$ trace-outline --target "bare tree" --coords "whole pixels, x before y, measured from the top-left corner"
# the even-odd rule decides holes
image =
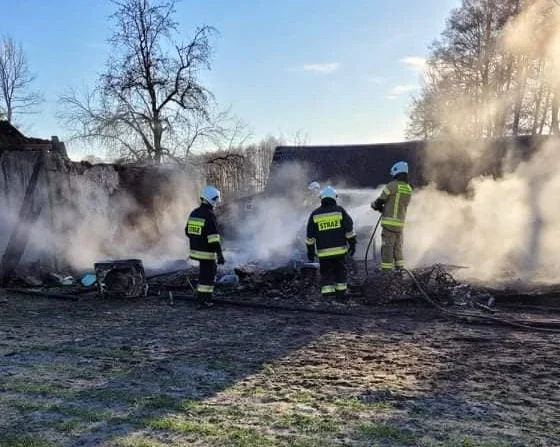
[[[557,79],[557,57],[554,52],[560,20],[560,9],[557,2],[550,0],[462,0],[461,6],[452,11],[440,39],[433,44],[428,62],[428,77],[422,90],[411,104],[407,133],[409,137],[463,136],[473,138],[493,136],[551,133],[560,134],[559,114],[560,110],[560,89]]]
[[[175,0],[159,2],[155,0],[112,0],[118,9],[111,17],[114,25],[112,37],[108,40],[114,52],[109,58],[106,71],[101,75],[95,88],[80,96],[76,91],[71,91],[60,99],[63,110],[59,115],[73,132],[75,138],[97,140],[118,151],[126,158],[160,163],[164,158],[179,158],[190,150],[195,141],[219,133],[212,121],[210,113],[213,97],[210,91],[200,82],[199,75],[202,69],[209,69],[212,48],[210,41],[215,31],[212,27],[205,26],[198,28],[188,43],[177,42],[174,37],[178,31],[178,24],[173,18],[175,11]]]
[[[197,157],[193,164],[198,164],[204,173],[207,182],[215,185],[221,190],[225,197],[233,197],[263,191],[266,185],[275,148],[283,142],[275,137],[267,137],[256,143],[249,144],[244,146],[240,145],[216,150]]]
[[[32,90],[31,85],[36,77],[30,72],[26,56],[22,46],[18,44],[10,37],[4,37],[0,42],[0,116],[9,122],[13,122],[14,116],[16,114],[32,113],[36,112],[36,107],[44,101],[43,96],[38,92]]]

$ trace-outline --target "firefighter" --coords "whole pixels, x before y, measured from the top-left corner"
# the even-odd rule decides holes
[[[400,161],[391,166],[390,173],[393,178],[391,182],[384,187],[380,196],[370,205],[373,209],[382,213],[381,227],[382,225],[381,268],[382,271],[393,271],[394,269],[401,270],[405,268],[405,263],[403,253],[403,234],[407,210],[409,204],[411,199],[413,189],[409,183],[408,174],[409,171],[407,162]]]
[[[313,262],[318,257],[320,265],[321,285],[321,292],[324,297],[334,297],[341,300],[346,296],[347,286],[345,259],[347,254],[354,256],[356,245],[356,234],[353,228],[353,221],[344,208],[337,204],[337,191],[333,188],[328,186],[320,192],[321,206],[313,211],[309,218],[307,226],[307,236],[306,243],[308,261]]]
[[[320,184],[316,181],[312,181],[307,187],[308,191],[304,198],[303,203],[304,207],[310,210],[314,208],[316,203],[317,198],[320,193]]]
[[[201,307],[211,307],[214,288],[214,283],[217,270],[217,264],[223,265],[225,262],[222,251],[221,240],[218,230],[216,218],[214,214],[214,208],[221,202],[221,195],[219,190],[212,186],[206,186],[202,191],[200,195],[201,205],[192,211],[187,221],[185,228],[185,234],[189,238],[190,248],[190,258],[199,262],[199,278],[197,286],[197,298]]]

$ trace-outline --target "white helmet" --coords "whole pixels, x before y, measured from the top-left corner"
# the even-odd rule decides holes
[[[216,207],[221,201],[221,195],[220,191],[216,188],[212,186],[207,186],[203,188],[200,194],[200,199],[205,202],[209,203],[212,207]]]
[[[308,185],[308,190],[315,192],[320,190],[320,184],[316,181],[314,181]]]
[[[400,161],[396,163],[391,167],[390,172],[391,176],[396,176],[397,174],[404,173],[408,173],[409,171],[408,167],[408,163],[403,161]]]
[[[320,194],[320,198],[322,199],[329,198],[336,200],[338,196],[336,190],[330,186],[328,186],[322,190]]]

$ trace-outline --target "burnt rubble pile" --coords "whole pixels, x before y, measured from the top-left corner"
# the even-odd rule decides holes
[[[415,277],[425,291],[427,291],[431,297],[441,304],[448,306],[469,307],[473,308],[486,306],[491,308],[495,303],[495,299],[490,293],[484,290],[480,290],[469,284],[461,283],[455,279],[446,267],[440,264],[436,264],[432,266],[415,271]]]
[[[236,292],[244,294],[250,294],[277,300],[297,298],[309,298],[318,292],[318,273],[317,266],[311,263],[301,265],[293,264],[268,270],[264,270],[255,265],[248,265],[240,266],[234,269],[235,274],[239,279],[239,285],[235,288]]]
[[[439,264],[413,271],[414,279],[405,272],[383,273],[375,271],[366,276],[361,263],[349,261],[347,267],[349,275],[348,282],[348,297],[350,303],[372,305],[386,304],[401,301],[417,301],[425,298],[419,288],[423,290],[435,304],[446,307],[465,308],[485,308],[489,310],[494,304],[494,298],[486,291],[458,281],[451,275],[452,268]],[[309,303],[325,301],[320,292],[320,277],[317,263],[292,262],[287,265],[275,268],[265,268],[257,264],[242,265],[234,269],[234,274],[222,275],[217,282],[216,295],[224,297],[241,297],[273,302],[293,302],[300,301]],[[190,281],[195,282],[197,277],[193,275]]]
[[[299,261],[292,261],[286,265],[278,267],[263,264],[247,264],[238,266],[231,271],[222,271],[218,274],[215,291],[218,298],[233,299],[266,304],[298,304],[317,307],[333,304],[350,306],[361,305],[380,305],[399,302],[410,302],[429,301],[438,306],[457,309],[476,308],[490,310],[494,303],[494,297],[485,289],[458,282],[451,273],[452,268],[439,264],[413,271],[414,278],[405,272],[382,273],[376,270],[366,275],[363,263],[348,261],[348,300],[328,302],[320,293],[320,275],[317,263],[306,263]],[[52,290],[56,288],[70,295],[91,292],[106,298],[142,297],[147,295],[167,297],[171,293],[193,296],[196,290],[198,270],[195,265],[175,271],[146,276],[141,260],[104,261],[95,265],[95,276],[89,287],[71,277],[58,274],[36,265],[17,270],[22,281],[11,285]]]
[[[48,266],[39,262],[35,262],[27,264],[20,265],[14,271],[5,285],[12,287],[43,287],[50,288],[64,285],[65,286],[70,286],[75,285],[74,277],[68,272],[56,272]]]
[[[494,297],[483,289],[476,288],[469,284],[458,282],[450,272],[454,268],[440,264],[436,264],[431,266],[412,270],[413,278],[406,271],[387,273],[373,272],[363,282],[361,290],[364,301],[370,304],[383,304],[393,301],[413,299],[428,299],[437,305],[446,307],[467,308],[482,308],[488,310],[495,305]]]

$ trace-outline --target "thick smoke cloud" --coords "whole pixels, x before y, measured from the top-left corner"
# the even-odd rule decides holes
[[[556,281],[559,264],[557,253],[560,243],[560,208],[556,205],[560,191],[560,141],[551,139],[531,158],[525,162],[505,157],[499,169],[506,174],[497,179],[491,177],[473,178],[467,186],[469,195],[450,195],[429,187],[416,194],[411,205],[405,251],[412,266],[436,262],[443,262],[468,266],[463,275],[486,281],[521,279],[525,281]],[[521,60],[528,55],[539,57],[548,62],[547,81],[550,86],[560,86],[560,8],[544,0],[525,2],[525,9],[506,26],[500,45]],[[434,143],[428,146],[425,167],[429,179],[449,185],[450,190],[463,188],[462,180],[477,172],[485,172],[493,161],[491,156],[498,149],[489,141],[475,141],[463,139],[461,132],[447,134],[449,144]],[[453,98],[454,108],[440,107],[441,111],[452,124],[449,129],[460,129],[473,115],[491,121],[498,115],[504,113],[517,93],[514,88],[483,105],[475,105],[466,97]]]

